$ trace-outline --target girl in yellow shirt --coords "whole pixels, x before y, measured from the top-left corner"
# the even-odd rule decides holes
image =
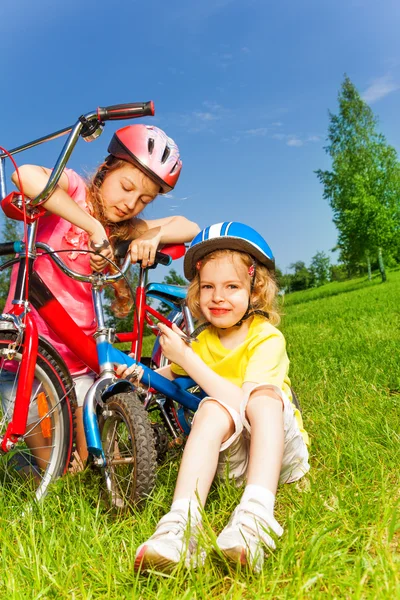
[[[262,568],[265,548],[275,548],[275,539],[284,533],[274,516],[274,504],[278,482],[294,482],[309,470],[306,432],[303,428],[300,414],[292,405],[288,372],[289,364],[283,334],[274,327],[280,321],[275,305],[277,286],[273,277],[274,259],[268,244],[255,230],[243,224],[226,222],[208,227],[195,237],[185,257],[184,270],[189,281],[188,302],[194,316],[205,321],[196,343],[189,347],[182,339],[178,327],[171,330],[160,324],[162,350],[172,364],[164,369],[162,374],[170,378],[186,374],[196,381],[208,396],[199,404],[184,451],[171,509],[160,521],[153,536],[139,547],[136,554],[135,568],[169,570],[183,558],[188,566],[204,556],[197,546],[197,539],[201,524],[201,513],[215,475],[223,473],[229,460],[229,475],[239,481],[246,480],[245,490],[227,525],[217,538],[217,544],[227,559],[242,565],[249,564],[256,572]]]

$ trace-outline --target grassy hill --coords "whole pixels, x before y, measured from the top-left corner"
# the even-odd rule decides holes
[[[177,461],[172,461],[160,468],[158,486],[145,508],[131,517],[115,519],[99,505],[97,482],[91,474],[65,477],[42,505],[22,516],[17,501],[2,490],[0,503],[2,576],[0,580],[0,597],[18,600],[22,598],[148,599],[259,598],[289,599],[336,598],[400,598],[400,496],[399,492],[400,438],[400,272],[391,272],[387,284],[360,279],[289,295],[285,298],[282,328],[286,336],[291,363],[291,378],[302,404],[305,425],[311,436],[311,472],[302,482],[280,488],[277,499],[277,518],[286,530],[276,552],[267,559],[265,569],[259,577],[230,569],[215,553],[210,553],[205,568],[190,573],[181,568],[169,575],[134,576],[133,561],[136,546],[152,533],[155,523],[169,506],[177,471]],[[212,544],[213,532],[221,530],[240,496],[240,491],[230,485],[214,487],[206,508],[207,530]]]

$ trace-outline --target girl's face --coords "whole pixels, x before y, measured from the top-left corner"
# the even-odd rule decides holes
[[[234,326],[244,315],[248,307],[250,295],[250,279],[247,268],[239,259],[235,260],[231,255],[210,260],[200,269],[200,308],[207,321],[218,328],[228,328]]]
[[[105,178],[101,186],[101,190],[104,206],[105,217],[109,222],[114,223],[127,220],[139,214],[147,205],[151,203],[158,194],[160,190],[159,185],[153,181],[140,170],[130,163],[125,163],[122,167],[110,172]]]

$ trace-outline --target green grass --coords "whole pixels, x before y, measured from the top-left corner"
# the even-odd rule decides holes
[[[142,352],[142,356],[150,357],[152,353],[152,349],[156,338],[152,333],[151,335],[145,336],[143,339]],[[127,342],[123,342],[123,343],[116,344],[116,348],[117,347],[121,350],[130,350],[131,346],[131,343]]]
[[[291,295],[285,299],[283,326],[291,361],[292,381],[302,404],[305,424],[311,436],[311,472],[302,482],[280,488],[277,499],[277,518],[286,530],[276,550],[267,560],[261,576],[232,569],[214,552],[210,551],[205,567],[191,573],[180,567],[170,575],[153,574],[147,577],[134,575],[133,568],[135,548],[152,533],[157,521],[168,508],[177,472],[177,461],[172,460],[160,468],[157,488],[142,510],[129,517],[117,518],[107,512],[99,498],[97,478],[88,472],[59,481],[46,501],[23,515],[17,500],[3,488],[0,500],[1,561],[0,598],[20,600],[25,598],[144,599],[180,598],[185,599],[221,598],[232,600],[259,598],[289,599],[338,598],[400,598],[400,538],[399,450],[400,412],[400,273],[392,271],[386,284],[356,280]],[[228,484],[213,487],[206,509],[208,545],[211,551],[215,534],[221,530],[240,496],[240,491]]]

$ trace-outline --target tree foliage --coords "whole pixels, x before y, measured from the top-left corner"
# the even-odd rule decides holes
[[[188,284],[187,280],[183,277],[177,273],[176,269],[170,269],[169,273],[163,278],[163,283],[170,285],[187,286]],[[172,309],[165,304],[160,303],[157,310],[166,317]]]
[[[315,286],[319,286],[323,285],[329,281],[330,277],[330,259],[324,252],[318,251],[312,258],[311,264],[309,269],[312,277],[313,282]]]
[[[337,115],[330,113],[330,123],[328,133],[329,145],[325,148],[332,160],[332,171],[317,170],[317,175],[324,187],[324,198],[328,200],[333,210],[333,220],[339,231],[338,245],[341,259],[346,264],[367,261],[367,257],[374,255],[380,258],[380,266],[383,280],[385,278],[382,251],[388,254],[394,251],[399,239],[400,225],[400,167],[395,149],[387,143],[384,136],[376,131],[377,120],[369,106],[363,101],[350,79],[346,75],[339,94],[339,111]]]

